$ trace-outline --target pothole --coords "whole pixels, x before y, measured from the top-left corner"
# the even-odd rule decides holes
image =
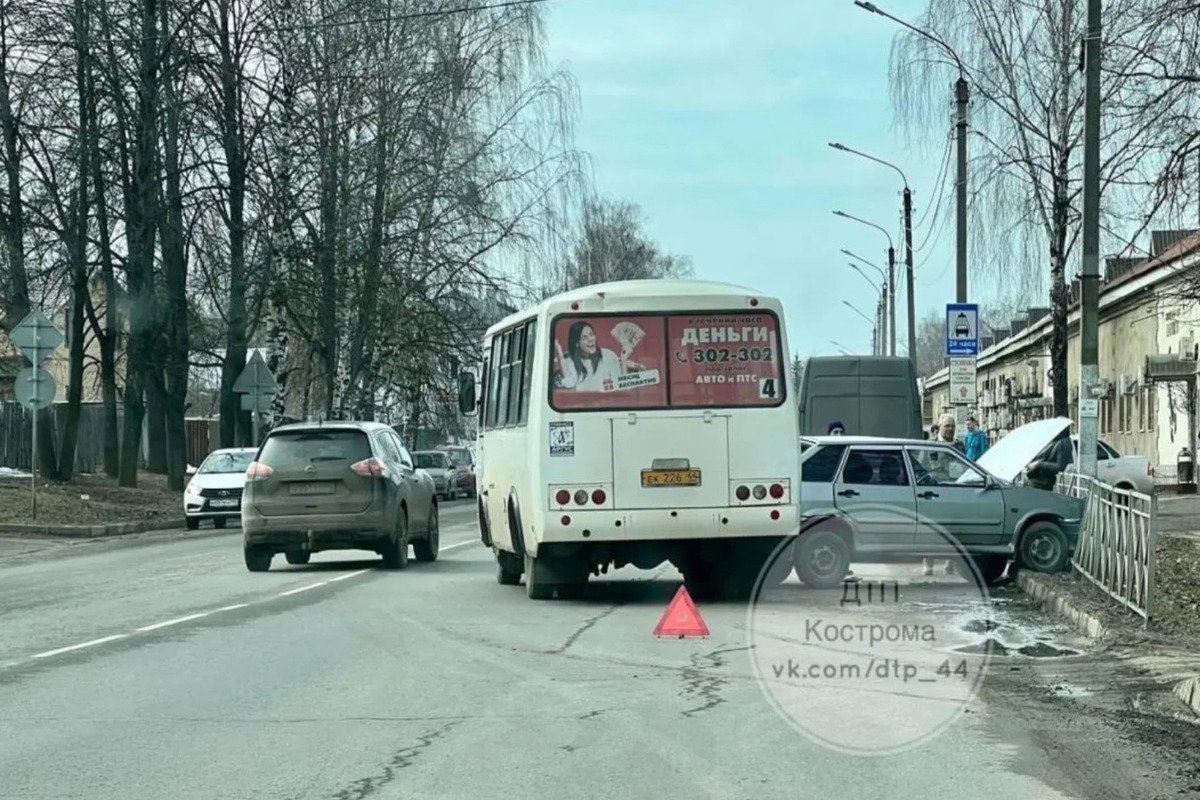
[[[986,634],[999,628],[1000,624],[992,620],[972,620],[963,626],[963,630],[972,633]]]
[[[1036,643],[1025,646],[1016,651],[1022,655],[1033,658],[1058,658],[1079,655],[1078,651],[1062,648],[1055,647],[1044,642],[1036,642]]]
[[[1005,656],[1010,655],[1010,650],[997,639],[989,637],[982,642],[976,644],[954,648],[955,652],[970,654],[998,656]]]

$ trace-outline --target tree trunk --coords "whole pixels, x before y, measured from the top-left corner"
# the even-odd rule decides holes
[[[161,361],[159,350],[154,357],[155,365],[147,371],[148,379],[144,387],[145,395],[146,458],[145,467],[146,471],[156,474],[167,474],[166,401],[166,395],[163,370],[160,365]]]

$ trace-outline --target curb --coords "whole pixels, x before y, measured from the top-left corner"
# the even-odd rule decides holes
[[[59,525],[13,524],[6,523],[0,524],[0,535],[6,534],[13,535],[84,539],[124,535],[186,527],[186,519],[181,517],[149,521],[114,523],[94,525]]]
[[[1110,632],[1097,617],[1074,606],[1069,600],[1034,573],[1022,571],[1018,575],[1017,583],[1021,590],[1035,600],[1044,610],[1062,617],[1071,622],[1080,633],[1094,640],[1110,639]],[[1200,718],[1200,676],[1184,679],[1175,685],[1172,691],[1196,716]]]
[[[1110,632],[1097,617],[1078,608],[1068,599],[1049,585],[1035,573],[1022,570],[1017,575],[1017,583],[1021,590],[1039,603],[1044,610],[1062,617],[1071,622],[1080,633],[1089,638],[1097,640],[1109,638]]]
[[[1200,717],[1200,677],[1193,677],[1180,682],[1174,688],[1174,694],[1184,703],[1189,707],[1194,714]]]

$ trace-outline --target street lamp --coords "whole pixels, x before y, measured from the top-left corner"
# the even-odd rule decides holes
[[[957,171],[956,182],[957,224],[956,249],[956,302],[967,303],[967,113],[969,99],[969,85],[966,79],[966,70],[959,55],[941,38],[884,11],[874,4],[865,0],[854,0],[855,5],[867,11],[886,18],[939,46],[954,59],[960,75],[955,83]]]
[[[841,211],[836,210],[832,213],[838,216],[852,220],[876,229],[883,233],[889,242],[888,252],[887,307],[887,314],[891,320],[890,327],[891,333],[890,340],[890,348],[886,346],[882,349],[880,354],[886,354],[895,355],[895,284],[894,280],[895,268],[895,251],[891,237],[885,228]],[[886,345],[888,337],[885,332],[884,339]]]
[[[912,236],[912,196],[911,189],[904,172],[894,164],[863,152],[850,148],[840,143],[828,143],[832,148],[853,154],[888,167],[899,174],[904,185],[902,206],[905,248],[906,281],[908,324],[908,348],[911,353],[915,350],[916,327],[915,320],[914,272]],[[892,343],[891,355],[895,355],[895,314],[894,291],[894,273],[889,280],[893,293],[890,310],[891,315],[890,334]]]
[[[879,336],[878,338],[877,332],[878,320],[872,321],[871,318],[848,301],[842,299],[842,303],[860,316],[872,326],[873,334],[873,338],[875,341],[875,346],[874,348],[877,355],[879,350],[878,343]]]

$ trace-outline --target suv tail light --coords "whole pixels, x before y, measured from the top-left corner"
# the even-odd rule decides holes
[[[245,474],[245,478],[247,482],[252,482],[266,479],[273,473],[273,469],[264,463],[256,461],[254,461],[249,464]]]
[[[358,474],[367,477],[382,477],[387,475],[387,468],[378,458],[372,457],[351,465],[351,469]]]

